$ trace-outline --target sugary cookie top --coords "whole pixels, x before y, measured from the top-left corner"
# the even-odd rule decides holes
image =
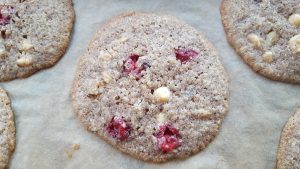
[[[221,8],[222,18],[227,35],[229,41],[238,53],[253,70],[269,78],[276,80],[287,82],[300,83],[300,11],[299,0],[223,0]]]
[[[77,76],[74,82],[73,91],[73,102],[74,108],[81,120],[88,129],[98,134],[108,142],[123,151],[144,160],[160,162],[175,158],[183,158],[199,151],[207,146],[216,135],[227,111],[228,99],[228,82],[227,75],[214,49],[195,29],[171,16],[141,13],[130,13],[112,19],[99,30],[80,62]]]
[[[59,58],[63,55],[67,47],[74,19],[74,14],[71,0],[32,0],[16,1],[0,0],[0,81],[5,81],[17,78],[23,78],[28,76],[41,69],[49,67],[55,64]]]

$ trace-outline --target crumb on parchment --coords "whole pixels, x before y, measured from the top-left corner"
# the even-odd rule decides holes
[[[69,147],[66,151],[65,149],[66,156],[67,154],[68,159],[72,159],[73,155],[75,152],[75,151],[80,149],[80,144],[75,143],[73,144],[72,145],[70,149]]]

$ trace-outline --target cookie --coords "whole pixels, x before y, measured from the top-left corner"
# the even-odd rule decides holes
[[[15,131],[14,116],[11,107],[10,99],[9,98],[5,91],[1,88],[0,89],[0,138],[1,142],[0,147],[0,169],[4,169],[8,164],[11,156],[15,148]]]
[[[18,78],[25,78],[40,70],[53,66],[61,57],[65,52],[68,45],[73,24],[74,18],[74,12],[71,0],[24,0],[20,1],[10,0],[0,0],[0,81],[6,81]]]
[[[300,13],[299,0],[223,0],[220,9],[223,23],[228,40],[235,50],[248,65],[256,72],[270,79],[285,82],[300,84]]]
[[[285,126],[282,132],[281,138],[278,151],[277,154],[277,169],[296,169],[300,168],[300,117],[300,109],[298,109],[296,113],[291,117],[290,117]]]
[[[151,13],[144,13],[130,12],[114,18],[104,24],[95,36],[85,54],[81,57],[72,91],[72,98],[74,110],[86,128],[100,137],[121,151],[143,160],[155,162],[161,162],[178,158],[185,158],[205,148],[216,136],[220,128],[223,119],[227,112],[228,104],[228,76],[222,65],[214,48],[197,30],[171,16]]]

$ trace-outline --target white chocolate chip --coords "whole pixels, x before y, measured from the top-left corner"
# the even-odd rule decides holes
[[[121,43],[126,42],[129,38],[128,39],[129,35],[127,33],[123,33],[120,38],[113,41],[113,43]]]
[[[109,53],[102,50],[101,50],[99,55],[99,59],[101,59],[103,61],[109,61],[113,58],[112,57]]]
[[[0,42],[0,59],[4,59],[5,58],[7,54],[6,49],[3,43]]]
[[[275,31],[271,31],[271,32],[267,34],[266,41],[267,45],[269,46],[273,46],[276,41],[278,41],[279,37],[277,33]]]
[[[159,124],[161,124],[165,123],[166,120],[165,115],[166,114],[161,113],[157,115],[156,118]]]
[[[198,110],[191,112],[191,114],[194,118],[198,119],[207,118],[211,116],[212,114],[212,112],[208,110],[204,109],[198,109]]]
[[[102,73],[102,77],[105,83],[109,83],[112,79],[112,78],[109,74],[109,73],[105,71],[103,72]]]
[[[31,41],[26,39],[25,41],[24,39],[21,45],[21,50],[24,51],[28,51],[34,48],[33,43],[32,45]]]
[[[87,90],[88,95],[92,97],[96,97],[100,95],[99,90],[100,85],[100,81],[103,83],[105,83],[98,78],[95,78],[97,79],[92,80],[86,83],[88,83],[88,92]]]
[[[261,25],[265,24],[266,20],[266,18],[264,17],[258,16],[260,15],[255,15],[254,17],[257,23],[257,24],[261,26]]]
[[[12,32],[11,30],[6,30],[5,32],[5,36],[10,36]]]
[[[128,40],[128,37],[124,36],[122,36],[119,40],[118,38],[118,42],[122,42],[120,43],[125,42]]]
[[[299,27],[300,25],[300,14],[294,14],[290,16],[288,20],[289,20],[290,24],[295,25],[293,26]]]
[[[50,54],[55,54],[55,48],[51,46],[48,46],[46,49],[46,51]]]
[[[292,51],[297,54],[298,53],[300,53],[300,34],[298,35],[297,35],[291,38],[289,42],[289,46]]]
[[[16,61],[18,66],[21,67],[26,67],[32,65],[32,58],[33,57],[26,55],[22,57]]]
[[[251,44],[256,48],[260,48],[261,46],[261,38],[258,36],[254,34],[249,34],[247,37]]]
[[[154,91],[154,96],[157,101],[162,103],[167,102],[170,100],[171,96],[171,92],[168,87],[161,87],[157,89]]]
[[[9,10],[5,10],[5,9],[1,11],[2,16],[5,18],[9,17],[11,13]]]
[[[203,109],[200,109],[196,112],[202,117],[208,117],[212,115],[211,111]]]
[[[7,54],[5,49],[1,48],[0,49],[0,59],[4,59],[5,58]]]
[[[273,53],[270,51],[265,52],[262,56],[262,60],[267,63],[272,63],[273,61]]]

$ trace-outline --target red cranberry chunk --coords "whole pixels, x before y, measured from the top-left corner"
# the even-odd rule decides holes
[[[124,61],[124,71],[126,74],[130,74],[135,75],[137,76],[141,74],[142,71],[147,69],[147,68],[151,66],[147,63],[144,63],[140,66],[138,66],[137,62],[140,56],[136,54],[132,54],[128,59]]]
[[[0,25],[4,26],[10,23],[12,16],[14,13],[14,7],[10,6],[2,5],[0,5]]]
[[[109,123],[107,125],[106,129],[108,133],[110,136],[119,140],[122,141],[126,140],[129,136],[131,132],[132,129],[128,123],[127,125],[127,122],[121,118],[115,117],[113,117]]]
[[[175,49],[176,59],[181,61],[181,63],[185,63],[198,56],[198,53],[192,49],[189,49],[184,48],[180,49]]]
[[[180,142],[180,137],[181,137],[177,129],[172,126],[168,124],[166,125],[160,126],[160,130],[159,131],[155,136],[157,139],[159,147],[162,151],[162,152],[166,153],[171,152],[180,145],[181,141]]]

